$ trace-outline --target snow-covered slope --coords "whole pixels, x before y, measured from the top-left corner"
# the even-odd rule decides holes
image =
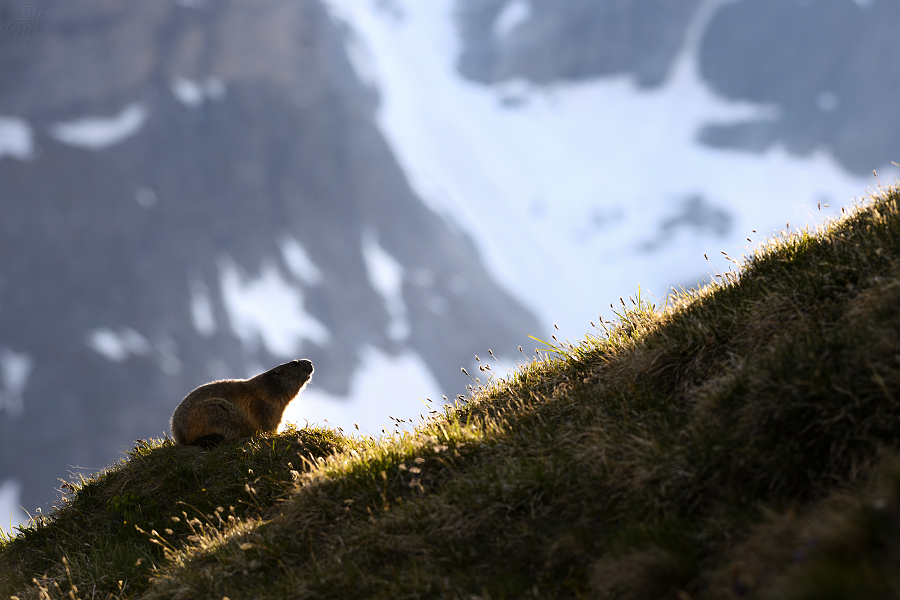
[[[689,286],[728,265],[720,250],[739,257],[761,236],[781,228],[817,222],[877,183],[874,178],[850,175],[824,150],[799,158],[776,145],[761,154],[712,149],[698,143],[698,133],[707,126],[769,117],[778,107],[730,101],[717,96],[699,76],[697,51],[705,27],[720,2],[705,3],[696,13],[670,74],[657,89],[643,88],[629,74],[539,86],[519,78],[488,86],[464,79],[455,68],[461,45],[454,19],[455,3],[451,0],[360,3],[349,0],[329,0],[333,13],[349,25],[348,49],[358,73],[380,92],[379,124],[418,195],[474,239],[493,274],[548,323],[557,322],[566,336],[579,337],[604,308],[642,287],[661,298],[668,286]],[[527,3],[511,2],[498,15],[494,35],[507,35],[529,17]],[[893,179],[886,165],[879,166],[882,180]]]

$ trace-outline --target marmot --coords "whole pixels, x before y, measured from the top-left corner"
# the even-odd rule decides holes
[[[188,394],[174,411],[171,420],[171,431],[176,443],[209,447],[217,443],[230,442],[262,432],[274,432],[280,422],[286,406],[295,398],[309,381],[314,370],[311,361],[304,359],[282,364],[246,380],[234,379],[214,381],[200,386]]]

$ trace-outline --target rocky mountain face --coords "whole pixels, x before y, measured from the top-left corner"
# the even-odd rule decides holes
[[[345,393],[364,345],[392,354],[407,350],[419,353],[447,394],[460,393],[466,382],[458,368],[489,347],[514,349],[541,328],[532,316],[490,278],[469,240],[424,206],[412,192],[373,120],[379,96],[359,81],[346,56],[343,29],[317,1],[216,2],[52,0],[43,5],[34,39],[0,38],[0,478],[15,477],[22,483],[22,504],[29,508],[48,502],[57,479],[70,467],[101,468],[137,438],[162,435],[175,404],[192,388],[214,378],[244,376],[293,358],[309,357],[316,365],[315,386],[337,396]],[[0,12],[4,25],[22,17],[23,2],[5,1]]]
[[[471,241],[417,198],[377,122],[380,90],[360,79],[348,52],[354,34],[329,9],[380,11],[403,21],[402,0],[350,3],[339,0],[163,0],[133,4],[117,0],[48,0],[37,15],[24,0],[0,0],[0,143],[0,477],[22,481],[26,508],[45,503],[67,465],[102,468],[135,438],[161,434],[174,407],[190,388],[215,378],[246,375],[291,358],[308,357],[316,364],[315,386],[339,397],[346,393],[362,348],[418,353],[448,395],[469,382],[456,370],[485,348],[514,348],[542,329],[531,314],[492,279]],[[697,130],[697,141],[710,149],[753,154],[778,146],[797,156],[825,150],[852,174],[900,160],[900,121],[891,93],[900,86],[900,48],[894,41],[900,21],[900,5],[889,0],[634,0],[455,0],[453,14],[459,46],[455,64],[458,76],[485,88],[522,80],[541,90],[609,77],[628,78],[643,92],[665,89],[685,48],[692,47],[703,82],[721,97],[766,109],[738,122],[708,122]],[[659,223],[662,233],[682,227],[719,234],[731,230],[734,215],[699,196],[688,196],[681,212]],[[655,253],[661,244],[649,240],[637,250]]]
[[[772,118],[722,126],[711,125],[700,134],[703,142],[713,147],[759,152],[779,143],[792,153],[804,155],[823,148],[831,152],[846,169],[862,174],[900,159],[900,115],[895,107],[894,93],[900,88],[900,46],[895,41],[900,22],[900,4],[886,0],[761,0],[729,3],[714,15],[701,46],[701,71],[715,91],[727,97],[773,106]]]

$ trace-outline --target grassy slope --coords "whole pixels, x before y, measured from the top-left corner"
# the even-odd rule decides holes
[[[860,210],[813,232],[796,232],[767,244],[716,285],[683,295],[660,310],[637,298],[619,317],[576,345],[558,342],[544,359],[524,363],[512,376],[471,391],[464,405],[434,416],[414,431],[377,439],[355,438],[324,430],[302,430],[202,452],[158,442],[137,445],[129,459],[89,482],[73,484],[60,508],[0,547],[0,566],[7,570],[5,585],[22,597],[71,596],[240,597],[574,597],[667,598],[900,596],[900,576],[893,567],[900,558],[900,401],[900,190],[891,188]],[[29,587],[27,579],[48,574]]]

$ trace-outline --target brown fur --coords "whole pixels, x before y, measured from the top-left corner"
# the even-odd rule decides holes
[[[175,410],[171,419],[171,432],[177,444],[209,446],[215,443],[233,441],[260,433],[275,432],[287,405],[300,393],[311,377],[314,367],[308,359],[285,363],[249,379],[220,380],[204,384],[188,394]]]

